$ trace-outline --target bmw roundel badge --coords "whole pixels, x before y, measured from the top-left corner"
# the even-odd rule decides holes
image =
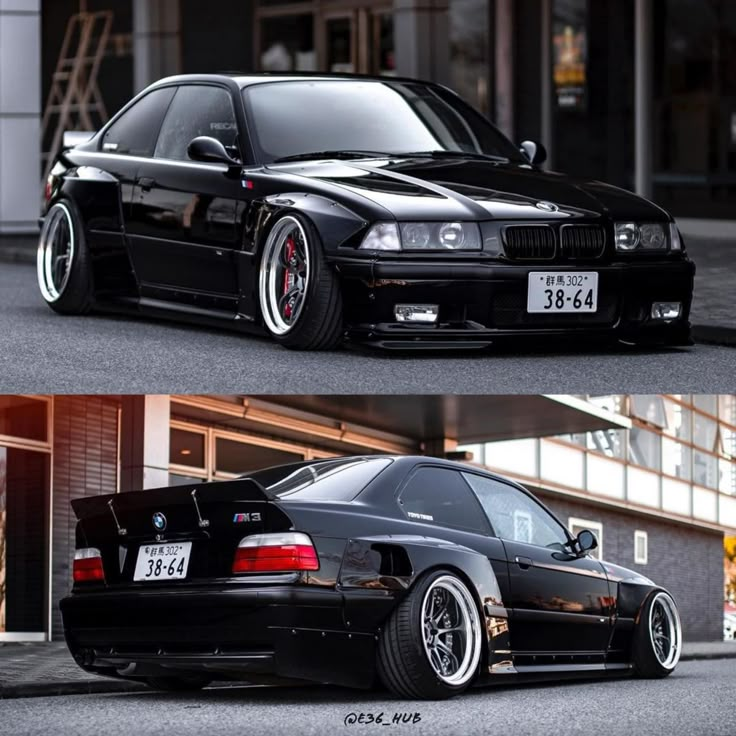
[[[536,207],[542,211],[551,212],[559,212],[559,206],[551,202],[545,201],[540,201],[536,203]]]
[[[160,532],[165,530],[167,525],[167,520],[163,513],[157,512],[152,515],[152,522],[155,529]]]

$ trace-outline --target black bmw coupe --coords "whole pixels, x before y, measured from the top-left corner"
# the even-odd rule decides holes
[[[635,572],[589,556],[598,543],[590,530],[572,537],[560,521],[521,486],[468,465],[422,457],[371,456],[312,461],[264,469],[240,479],[72,500],[77,519],[73,591],[61,604],[66,640],[76,661],[88,672],[145,682],[169,690],[199,689],[214,679],[265,682],[294,679],[369,688],[378,681],[403,698],[447,698],[473,685],[518,679],[627,674],[651,678],[668,676],[677,665],[683,641],[676,603],[667,591]]]
[[[645,344],[690,345],[689,317],[694,271],[672,217],[655,204],[613,186],[540,170],[545,149],[529,140],[516,147],[487,120],[446,87],[414,80],[346,76],[201,75],[167,78],[146,89],[91,138],[62,152],[48,180],[38,256],[38,281],[43,298],[57,313],[78,314],[94,309],[143,313],[267,334],[288,348],[333,349],[346,337],[392,348],[486,346],[506,336],[572,336],[583,341],[592,336]]]

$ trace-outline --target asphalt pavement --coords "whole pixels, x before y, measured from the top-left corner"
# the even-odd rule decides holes
[[[674,734],[733,736],[736,732],[736,709],[734,705],[735,660],[681,662],[673,675],[663,680],[622,680],[570,682],[554,685],[522,685],[476,689],[450,701],[421,702],[396,700],[382,692],[363,692],[330,687],[279,688],[237,687],[210,689],[194,694],[131,693],[0,700],[0,729],[4,735],[98,736],[134,733],[138,736],[245,734],[256,736],[263,734],[373,734],[377,733],[458,735],[499,733],[526,736],[555,734],[595,736],[670,736]]]
[[[582,344],[518,346],[465,353],[396,354],[355,347],[324,353],[298,353],[286,350],[267,339],[136,317],[89,316],[67,317],[56,315],[42,301],[35,282],[35,269],[27,264],[0,262],[0,392],[89,393],[472,393],[654,393],[664,390],[677,393],[725,393],[733,391],[736,350],[712,345],[672,349],[636,349],[625,346],[602,347]]]

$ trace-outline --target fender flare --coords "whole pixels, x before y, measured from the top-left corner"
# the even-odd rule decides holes
[[[386,617],[422,576],[436,569],[448,569],[458,575],[468,586],[476,601],[486,640],[483,665],[488,673],[510,665],[508,612],[503,603],[500,588],[490,561],[486,556],[474,550],[442,539],[413,535],[379,535],[348,540],[337,581],[339,590],[383,591],[391,605],[371,608],[361,616],[361,595],[352,606],[346,599],[346,608],[351,616],[359,618],[360,625],[379,631]]]

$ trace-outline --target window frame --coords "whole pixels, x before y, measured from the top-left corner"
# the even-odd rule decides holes
[[[634,564],[647,565],[648,563],[648,533],[646,530],[636,529],[634,532]],[[638,555],[638,541],[643,539],[644,549],[643,555]]]
[[[108,155],[119,156],[132,159],[138,159],[153,160],[153,153],[155,150],[163,123],[168,113],[170,107],[178,91],[179,84],[163,84],[145,90],[127,103],[99,132],[99,140],[96,147],[96,152]],[[150,155],[130,154],[118,152],[117,150],[105,150],[104,145],[106,136],[113,127],[118,123],[138,104],[145,98],[160,90],[168,89],[174,87],[174,91],[169,102],[164,111],[153,141],[153,148]]]
[[[464,533],[492,537],[496,537],[493,527],[475,492],[463,476],[464,470],[436,463],[419,463],[411,468],[407,475],[398,486],[394,494],[394,501],[402,519],[412,523],[426,524],[435,528],[443,528]],[[418,472],[426,468],[437,470],[449,471],[457,473],[480,511],[484,522],[485,530],[482,531],[459,526],[420,519],[410,518],[401,501],[401,496],[411,481]]]
[[[573,539],[568,529],[561,521],[548,507],[526,488],[507,479],[490,474],[478,472],[474,469],[460,471],[462,475],[474,475],[484,479],[493,481],[507,486],[527,497],[531,502],[537,506],[557,523],[562,530],[567,540],[568,545],[572,543]],[[472,485],[466,481],[477,501],[492,531],[492,536],[503,541],[503,537],[499,536],[481,501]],[[549,547],[536,544],[533,542],[517,542],[523,544],[528,544],[535,547],[548,550]],[[506,540],[508,541],[517,543],[516,540]],[[516,518],[513,523],[516,524]]]
[[[599,555],[596,557],[589,551],[585,554],[599,561],[603,559],[603,522],[589,519],[585,519],[578,517],[570,516],[568,520],[569,525],[568,529],[570,534],[575,537],[572,531],[573,526],[581,527],[582,529],[586,529],[595,533],[598,543],[597,550]]]
[[[149,158],[153,161],[180,164],[201,164],[220,167],[224,164],[195,161],[189,158],[179,159],[157,156],[155,155],[166,120],[180,90],[192,87],[204,87],[217,88],[223,90],[229,98],[234,121],[236,125],[239,159],[241,165],[246,166],[243,143],[244,137],[243,126],[239,118],[237,106],[231,89],[228,85],[212,81],[187,81],[174,84],[176,90],[165,113],[157,134],[153,152]]]

